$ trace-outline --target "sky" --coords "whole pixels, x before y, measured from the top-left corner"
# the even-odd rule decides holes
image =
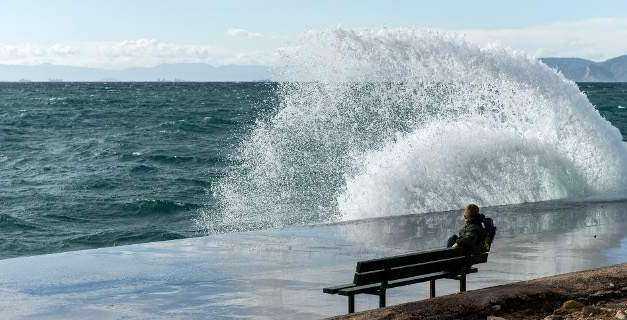
[[[163,63],[203,62],[215,65],[234,64],[275,64],[276,49],[290,44],[299,34],[309,30],[325,30],[335,28],[376,28],[409,27],[443,29],[465,34],[469,40],[483,44],[497,43],[539,57],[554,56],[586,58],[599,61],[627,53],[627,0],[518,1],[488,0],[463,1],[441,0],[424,1],[418,0],[377,1],[367,0],[302,0],[298,1],[188,0],[125,0],[74,0],[0,0],[0,64],[36,64],[47,63],[117,69],[140,66],[151,66]]]

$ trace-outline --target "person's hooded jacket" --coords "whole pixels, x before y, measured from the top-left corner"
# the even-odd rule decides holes
[[[475,219],[465,223],[464,227],[459,231],[458,237],[456,241],[457,247],[461,249],[464,252],[473,254],[477,254],[485,251],[484,245],[486,234],[485,230],[481,223],[480,219]]]

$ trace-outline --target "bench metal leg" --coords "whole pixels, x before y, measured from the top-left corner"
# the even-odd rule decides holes
[[[384,308],[386,305],[386,290],[381,290],[379,293],[379,308]]]
[[[386,291],[388,283],[387,279],[382,282],[380,287],[379,290],[379,308],[384,308],[386,305]],[[385,268],[386,273],[389,272],[389,268]]]
[[[460,277],[460,292],[465,292],[466,290],[466,274],[461,274]]]
[[[434,298],[436,296],[435,281],[436,280],[430,280],[429,284],[430,290],[430,298]]]
[[[355,312],[355,302],[354,295],[349,295],[348,298],[348,313],[350,314]]]

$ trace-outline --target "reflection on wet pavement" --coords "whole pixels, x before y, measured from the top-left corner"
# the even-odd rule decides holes
[[[86,318],[186,318],[220,319],[239,318],[272,319],[308,319],[346,313],[346,298],[322,294],[322,287],[351,281],[356,261],[371,258],[443,246],[446,238],[461,226],[460,211],[439,213],[393,217],[271,231],[227,234],[206,237],[11,259],[0,261],[0,311],[6,319],[46,318],[81,319]],[[480,266],[480,272],[469,277],[468,289],[473,289],[544,276],[625,262],[627,257],[626,217],[627,202],[582,203],[548,202],[542,203],[486,208],[483,212],[494,219],[499,230],[488,263]],[[389,290],[389,305],[425,298],[428,293],[424,284]],[[357,310],[377,307],[377,297],[361,295],[356,298]],[[438,295],[455,292],[458,283],[442,279],[437,285]]]

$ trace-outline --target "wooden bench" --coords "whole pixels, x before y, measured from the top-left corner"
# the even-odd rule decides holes
[[[386,307],[386,289],[430,281],[430,298],[435,297],[435,280],[440,279],[454,279],[460,281],[460,292],[466,291],[466,274],[476,273],[478,269],[471,267],[475,264],[487,262],[488,252],[476,255],[464,255],[459,249],[439,249],[435,250],[424,251],[376,259],[357,262],[353,283],[350,283],[322,289],[324,293],[348,296],[348,313],[355,313],[354,298],[357,294],[379,295],[379,308]]]

